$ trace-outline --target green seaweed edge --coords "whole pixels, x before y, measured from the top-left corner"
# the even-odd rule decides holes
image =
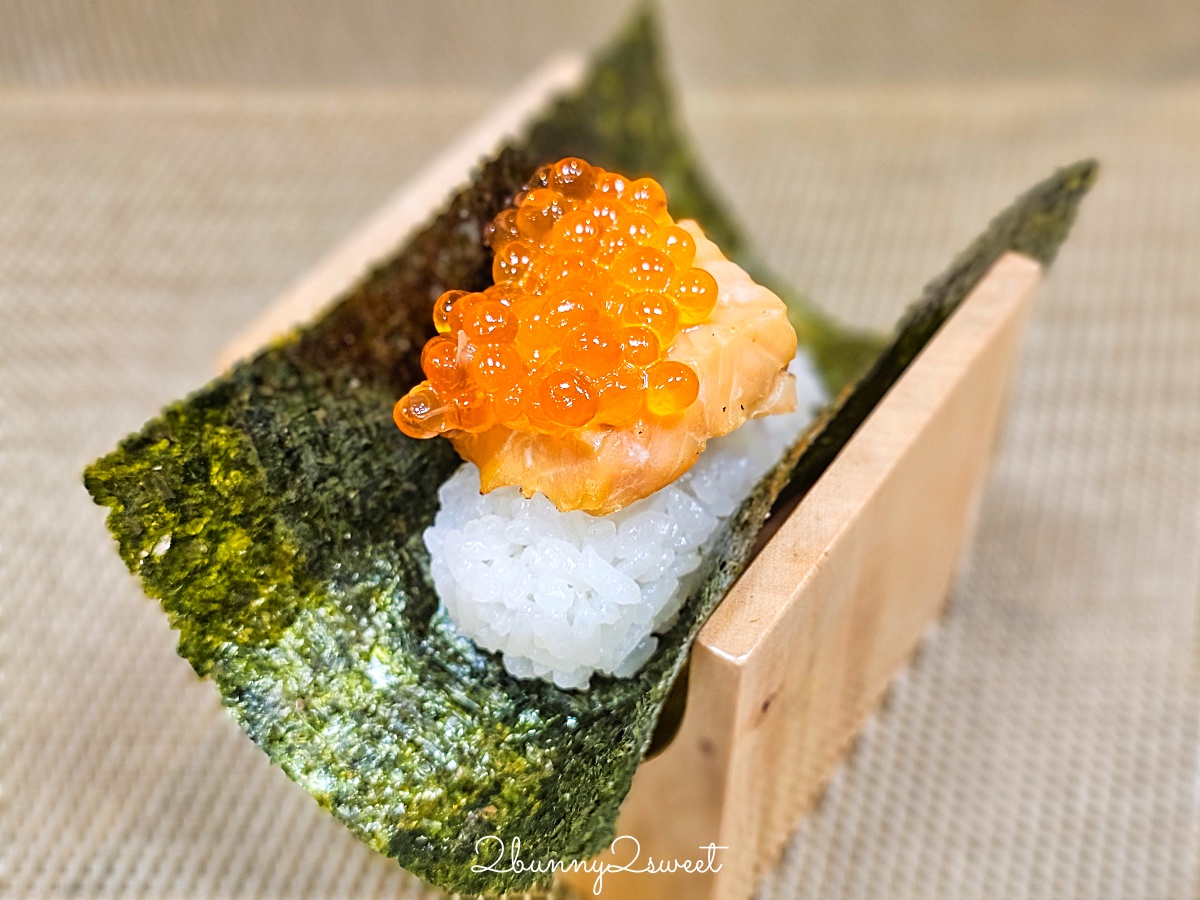
[[[542,160],[574,153],[623,172],[655,174],[667,187],[675,215],[694,217],[738,260],[775,285],[749,257],[740,235],[701,176],[674,120],[651,14],[643,12],[595,65],[586,85],[535,123],[527,140],[503,149],[433,223],[312,325],[170,408],[85,472],[85,485],[104,507],[123,559],[180,633],[179,651],[198,673],[213,678],[234,718],[274,762],[371,846],[442,888],[481,895],[521,890],[548,879],[536,872],[476,871],[478,839],[521,837],[528,862],[589,857],[611,841],[616,815],[695,634],[750,558],[756,534],[773,507],[807,488],[894,380],[1000,253],[1013,248],[1050,263],[1096,170],[1090,161],[1063,170],[1021,198],[925,293],[881,356],[878,339],[842,331],[799,298],[788,295],[794,319],[835,391],[876,361],[762,481],[723,532],[702,586],[689,600],[652,661],[632,680],[595,679],[591,691],[578,693],[509,678],[498,661],[458,634],[437,608],[421,534],[436,512],[436,490],[459,463],[447,442],[410,442],[390,424],[391,402],[419,377],[417,356],[428,331],[430,304],[442,289],[485,285],[489,266],[478,232]],[[829,359],[857,360],[840,371]]]

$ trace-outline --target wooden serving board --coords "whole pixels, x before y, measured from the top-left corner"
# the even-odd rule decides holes
[[[379,210],[324,257],[223,348],[217,357],[217,370],[222,373],[238,361],[253,355],[270,341],[311,320],[369,273],[372,267],[389,256],[413,232],[424,225],[469,178],[481,159],[497,150],[508,139],[517,137],[527,122],[557,96],[579,85],[586,72],[586,60],[580,55],[564,54],[551,60],[503,100],[394,195]]]
[[[686,706],[678,732],[663,752],[640,766],[621,812],[617,833],[637,839],[641,862],[706,859],[705,847],[715,844],[714,871],[697,874],[605,873],[603,897],[742,900],[748,897],[846,754],[898,670],[909,660],[926,626],[939,614],[969,535],[997,433],[1025,316],[1042,274],[1038,262],[1011,252],[1000,259],[898,381],[764,548],[706,624],[692,650]],[[553,60],[400,192],[227,346],[217,361],[220,371],[315,316],[388,255],[468,178],[472,167],[556,95],[578,83],[586,66],[577,56]],[[634,843],[627,840],[605,858],[618,867],[630,861]],[[564,878],[585,894],[593,894],[595,875],[580,873]]]
[[[699,874],[605,873],[602,896],[615,899],[742,900],[748,897],[850,749],[859,732],[945,602],[960,554],[968,543],[1002,415],[1023,325],[1042,273],[1038,262],[1011,252],[998,261],[880,403],[738,581],[700,633],[691,655],[686,709],[676,736],[660,755],[641,764],[621,811],[617,833],[638,839],[641,862],[705,859],[704,847],[715,843],[719,871]],[[629,863],[635,846],[627,840],[604,857],[618,867]],[[566,880],[590,895],[596,876],[576,873]]]

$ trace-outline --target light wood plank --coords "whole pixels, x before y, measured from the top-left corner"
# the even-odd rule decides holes
[[[558,95],[580,84],[587,67],[583,56],[563,55],[551,60],[407,184],[372,217],[337,246],[257,319],[224,347],[217,359],[217,372],[224,371],[240,360],[251,356],[272,341],[313,318],[368,274],[371,268],[394,252],[408,235],[428,222],[456,190],[466,184],[480,160],[520,133],[533,117]]]
[[[702,630],[692,655],[687,709],[675,740],[661,755],[642,764],[622,810],[617,833],[637,837],[644,857],[693,860],[711,842],[729,849],[720,852],[721,871],[711,875],[609,873],[604,880],[604,898],[746,899],[844,757],[895,674],[911,656],[923,630],[941,609],[974,517],[998,429],[1023,322],[1040,279],[1041,267],[1027,257],[1004,255],[909,368],[747,570]],[[590,894],[592,878],[568,875],[567,880]],[[622,848],[612,862],[628,860],[630,844]]]

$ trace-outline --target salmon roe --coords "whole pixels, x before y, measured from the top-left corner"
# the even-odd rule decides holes
[[[670,417],[694,404],[700,387],[695,370],[666,356],[679,331],[707,320],[717,302],[717,282],[707,271],[693,266],[696,250],[694,239],[670,217],[663,188],[651,178],[630,180],[572,157],[540,167],[510,208],[500,211],[484,235],[494,252],[493,285],[482,292],[446,291],[434,303],[433,320],[437,335],[426,344],[420,361],[426,378],[396,404],[393,419],[410,437],[427,438],[452,430],[479,432],[499,423],[513,429],[555,434],[589,426],[622,427],[642,417]]]

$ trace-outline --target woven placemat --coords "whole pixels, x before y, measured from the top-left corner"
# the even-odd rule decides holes
[[[1200,885],[1200,676],[1196,658],[1200,551],[1200,85],[1039,81],[981,86],[727,88],[689,91],[687,109],[705,156],[770,263],[824,304],[854,322],[886,325],[931,275],[1017,192],[1065,160],[1096,154],[1106,169],[1037,303],[976,539],[946,616],[761,890],[761,897],[1191,897]],[[245,739],[179,657],[163,617],[127,574],[78,478],[83,465],[172,399],[206,380],[216,348],[488,105],[489,88],[276,90],[115,87],[0,91],[0,555],[0,883],[13,897],[243,897],[422,896],[420,886],[355,840]]]
[[[0,84],[72,85],[81,83],[282,86],[457,84],[493,88],[509,86],[563,47],[589,49],[603,42],[641,0],[442,0],[206,0],[202,3],[156,3],[145,0],[0,0]],[[904,4],[883,0],[656,0],[674,45],[674,68],[689,85],[759,87],[764,85],[1050,78],[1174,79],[1199,74],[1200,6],[1190,0],[1053,0],[905,0]]]

